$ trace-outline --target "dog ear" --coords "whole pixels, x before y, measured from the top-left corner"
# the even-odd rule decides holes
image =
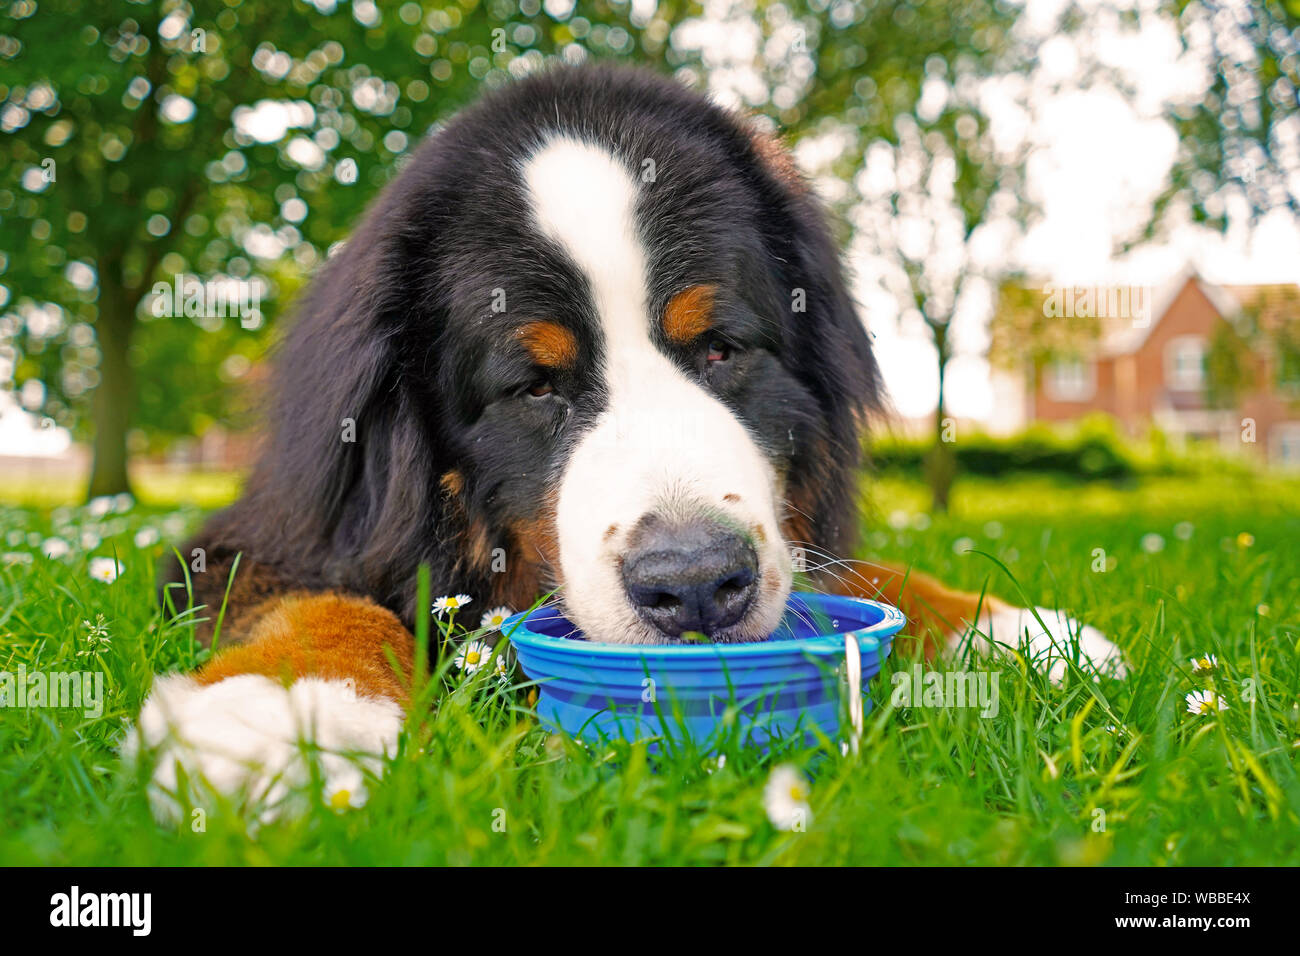
[[[884,401],[880,375],[867,331],[853,301],[839,250],[829,227],[829,215],[781,145],[767,133],[751,132],[751,142],[764,179],[765,200],[779,224],[767,237],[770,255],[782,273],[780,295],[786,297],[787,322],[784,352],[791,369],[817,399],[822,413],[821,427],[805,439],[787,488],[795,536],[840,556],[848,553],[858,541],[859,472],[863,462],[863,434],[872,414],[880,410]]]
[[[278,565],[302,569],[302,578],[323,574],[321,584],[359,588],[394,608],[414,599],[410,581],[421,561],[433,562],[442,502],[437,492],[437,411],[416,404],[433,402],[432,395],[415,393],[403,371],[420,345],[398,331],[410,325],[411,280],[402,278],[409,232],[400,225],[410,217],[409,186],[400,179],[382,195],[358,229],[313,280],[276,355],[267,444],[240,510],[245,539],[253,526],[257,553],[274,555]],[[422,324],[432,340],[434,317]]]

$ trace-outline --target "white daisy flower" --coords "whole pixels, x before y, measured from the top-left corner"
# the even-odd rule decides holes
[[[513,676],[513,666],[511,660],[507,657],[507,652],[503,649],[497,655],[493,665],[494,673],[499,684],[503,687],[509,687]]]
[[[103,517],[113,510],[114,504],[114,500],[113,496],[105,495],[94,498],[87,505],[87,512],[93,517]]]
[[[1227,710],[1228,706],[1221,696],[1210,690],[1198,690],[1187,694],[1185,699],[1188,706],[1188,712],[1200,716],[1207,715]]]
[[[157,543],[160,539],[159,531],[155,528],[146,526],[140,529],[134,536],[134,542],[137,547],[142,549],[150,547]]]
[[[507,606],[500,606],[486,611],[481,618],[480,626],[485,629],[495,631],[499,631],[505,620],[514,613],[512,609]]]
[[[1191,663],[1193,672],[1209,672],[1217,670],[1218,666],[1218,661],[1216,656],[1211,654],[1206,654],[1191,659]]]
[[[783,764],[774,768],[764,788],[764,804],[767,815],[773,826],[781,830],[803,830],[811,820],[811,808],[809,804],[810,788],[805,776],[793,765]]]
[[[1165,541],[1163,537],[1156,533],[1152,532],[1143,536],[1141,540],[1141,548],[1148,553],[1154,554],[1163,550],[1165,546]]]
[[[475,672],[487,662],[491,655],[492,649],[486,642],[479,640],[472,640],[463,645],[455,660],[455,664],[462,672],[467,674]]]
[[[51,537],[44,540],[41,546],[41,551],[47,558],[54,559],[58,559],[64,557],[70,553],[71,547],[68,542],[61,538],[57,537]]]
[[[457,594],[439,597],[434,601],[433,608],[433,612],[440,615],[446,612],[454,612],[468,605],[472,600],[470,596],[465,594]]]
[[[89,572],[91,577],[106,583],[113,583],[126,567],[120,561],[109,557],[95,557],[89,561]]]

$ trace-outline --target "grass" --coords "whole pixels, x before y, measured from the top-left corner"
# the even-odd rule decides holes
[[[868,543],[874,554],[907,561],[956,583],[1069,608],[1119,641],[1134,668],[1128,681],[1048,683],[1014,658],[976,663],[998,675],[1002,702],[995,718],[958,708],[894,708],[890,702],[890,674],[914,666],[905,656],[892,657],[872,689],[875,704],[859,754],[789,747],[770,755],[732,749],[724,766],[700,751],[652,757],[644,744],[592,750],[538,728],[519,694],[500,694],[485,680],[442,694],[434,713],[413,722],[400,753],[364,808],[340,812],[323,806],[251,833],[235,808],[214,805],[202,831],[158,827],[150,817],[142,782],[121,767],[114,748],[157,672],[192,667],[204,658],[184,621],[167,621],[155,610],[153,568],[165,546],[202,518],[198,509],[140,505],[95,516],[83,508],[8,507],[0,516],[0,670],[102,670],[108,691],[102,717],[51,709],[0,708],[0,863],[75,864],[1111,864],[1156,865],[1283,864],[1300,862],[1300,485],[1279,479],[1153,480],[1125,488],[1024,479],[959,484],[952,516],[929,520],[918,511],[925,491],[910,481],[885,477],[873,483]],[[810,779],[812,822],[805,833],[778,831],[765,816],[763,788],[778,763],[794,764]],[[1203,686],[1218,690],[1230,708],[1212,717],[1188,714],[1183,696]],[[111,585],[90,577],[89,559],[117,555],[125,569]],[[1220,667],[1212,677],[1193,675],[1189,657],[1216,654]],[[68,555],[51,559],[39,552],[52,535],[70,543]]]

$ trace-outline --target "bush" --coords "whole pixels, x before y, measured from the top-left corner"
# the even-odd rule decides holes
[[[991,476],[1019,473],[1047,473],[1083,481],[1098,480],[1121,481],[1148,474],[1175,475],[1201,474],[1211,470],[1241,472],[1251,470],[1248,462],[1226,458],[1215,446],[1193,446],[1181,449],[1172,448],[1162,434],[1155,432],[1138,442],[1120,434],[1111,418],[1096,415],[1067,428],[1036,424],[1013,436],[997,436],[976,432],[962,434],[952,445],[959,474]],[[877,469],[902,471],[918,475],[924,474],[926,456],[932,445],[931,439],[887,438],[872,445],[871,459]]]

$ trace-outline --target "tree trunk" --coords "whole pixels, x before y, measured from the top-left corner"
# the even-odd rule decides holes
[[[938,355],[938,396],[935,417],[935,443],[927,462],[927,476],[932,494],[932,510],[938,513],[945,513],[949,510],[950,494],[956,471],[956,463],[952,445],[955,435],[947,435],[945,426],[946,412],[945,392],[946,380],[946,365],[950,357],[946,326],[937,323],[931,326]]]
[[[96,331],[101,357],[99,369],[100,380],[91,397],[91,415],[94,431],[92,464],[88,492],[89,498],[131,491],[128,473],[128,453],[127,442],[134,391],[134,379],[129,360],[129,349],[135,322],[134,310],[136,303],[121,283],[118,263],[101,260],[99,264],[100,295]]]

